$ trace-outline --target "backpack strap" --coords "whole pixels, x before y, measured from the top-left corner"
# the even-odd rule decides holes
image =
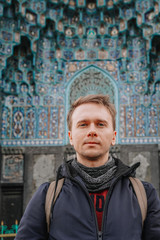
[[[139,179],[131,177],[129,177],[129,179],[131,182],[134,189],[135,193],[137,197],[138,202],[140,207],[142,218],[142,226],[143,226],[145,218],[146,218],[147,212],[147,197],[146,192],[142,183]]]
[[[46,196],[45,207],[46,218],[48,233],[49,231],[50,225],[51,209],[53,206],[62,188],[64,182],[64,178],[63,178],[59,180],[58,179],[57,188],[56,185],[56,181],[51,182],[48,189]]]

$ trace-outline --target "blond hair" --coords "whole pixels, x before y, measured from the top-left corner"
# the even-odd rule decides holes
[[[111,114],[112,120],[113,128],[115,131],[116,125],[116,119],[115,121],[116,115],[116,110],[114,104],[111,103],[108,95],[96,94],[92,94],[94,95],[90,95],[84,96],[79,98],[72,104],[67,116],[67,120],[68,128],[70,131],[72,128],[72,116],[75,109],[79,106],[83,104],[89,103],[93,103],[100,104],[106,107],[106,108],[109,112]]]

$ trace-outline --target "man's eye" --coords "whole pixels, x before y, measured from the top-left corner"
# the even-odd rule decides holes
[[[85,123],[80,124],[81,127],[87,126],[87,124]]]
[[[104,125],[103,123],[98,123],[97,125],[101,127],[105,126]]]

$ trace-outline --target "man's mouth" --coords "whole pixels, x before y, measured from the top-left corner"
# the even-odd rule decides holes
[[[99,142],[89,141],[90,142],[85,142],[85,144],[96,145],[94,144],[99,144]]]

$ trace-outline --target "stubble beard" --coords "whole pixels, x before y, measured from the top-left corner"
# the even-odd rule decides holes
[[[104,156],[102,154],[92,155],[94,156],[89,156],[89,154],[79,154],[78,152],[78,154],[82,160],[83,159],[85,161],[86,161],[94,162],[99,160]]]

